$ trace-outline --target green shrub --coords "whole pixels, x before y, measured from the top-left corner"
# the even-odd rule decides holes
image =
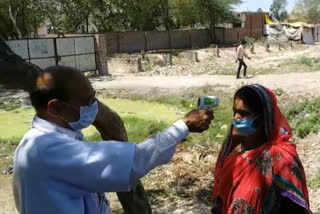
[[[296,60],[297,64],[307,65],[308,66],[312,66],[312,64],[313,64],[315,60],[312,58],[307,57],[303,56],[301,57],[300,57]]]
[[[9,139],[0,139],[0,172],[3,168],[4,169],[13,164],[13,157],[12,159],[15,150],[21,139],[19,138],[11,138]]]
[[[320,111],[320,101],[319,99],[315,99],[309,100],[305,99],[307,100],[301,100],[300,102],[292,103],[292,101],[287,103],[282,106],[283,109],[284,107],[284,115],[285,113],[287,119],[293,130],[294,135],[303,138],[312,133],[317,133],[320,129],[320,117],[319,119]]]
[[[308,188],[320,188],[320,177],[316,176],[318,177],[312,179],[308,179],[307,184]]]

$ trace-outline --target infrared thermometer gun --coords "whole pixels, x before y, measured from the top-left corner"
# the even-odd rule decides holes
[[[211,109],[219,106],[219,97],[215,96],[202,96],[198,98],[198,104],[197,108],[200,109]]]

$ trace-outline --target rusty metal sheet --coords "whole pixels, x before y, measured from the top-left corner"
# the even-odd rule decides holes
[[[97,70],[96,69],[95,54],[87,54],[85,55],[80,55],[76,56],[76,62],[77,68],[81,71]]]
[[[14,53],[20,56],[24,59],[28,59],[29,58],[28,49],[28,41],[26,40],[10,40],[5,42],[7,43],[7,44],[11,49]]]
[[[75,53],[75,39],[73,38],[60,38],[56,40],[57,49],[57,53],[59,56],[74,55]]]
[[[93,53],[95,52],[94,43],[94,38],[92,37],[85,37],[81,38],[75,38],[75,49],[76,54],[84,54]]]
[[[48,67],[56,65],[55,60],[55,58],[45,58],[43,59],[31,59],[31,63],[32,63],[38,66],[43,69],[47,68]]]
[[[33,40],[29,40],[29,47],[30,57],[33,58],[54,57],[55,53],[54,52],[54,44],[53,39],[31,39]]]

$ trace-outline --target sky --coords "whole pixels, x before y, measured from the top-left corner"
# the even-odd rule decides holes
[[[269,11],[270,7],[271,3],[272,5],[273,0],[243,0],[243,3],[234,9],[239,12],[250,11],[255,12],[260,8],[262,8],[263,11]],[[296,1],[297,0],[287,0],[288,2],[287,8],[288,12],[291,12],[292,8],[293,8]]]

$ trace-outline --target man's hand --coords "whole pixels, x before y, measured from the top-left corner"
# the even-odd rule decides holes
[[[186,124],[188,127],[190,132],[196,132],[200,133],[208,129],[212,120],[214,119],[213,110],[209,109],[204,109],[200,110],[194,110],[188,113],[183,120]]]
[[[235,63],[238,63],[238,59],[237,60],[236,58]]]

